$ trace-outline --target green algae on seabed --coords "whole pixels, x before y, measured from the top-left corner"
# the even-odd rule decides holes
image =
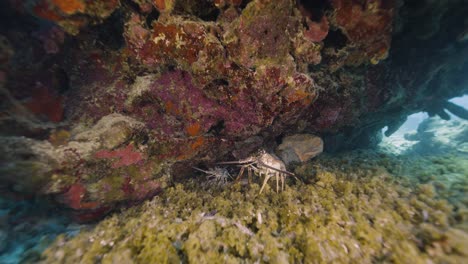
[[[468,202],[466,198],[468,182],[468,169],[462,157],[450,156],[426,158],[414,158],[410,161],[403,161],[391,156],[370,152],[354,152],[334,157],[323,157],[295,169],[305,183],[295,183],[291,181],[284,192],[277,194],[270,187],[260,196],[258,183],[243,187],[239,184],[229,185],[222,189],[207,189],[202,187],[202,183],[194,181],[168,188],[164,193],[141,205],[108,217],[91,230],[82,232],[71,240],[62,235],[43,254],[43,263],[274,263],[387,263],[466,263],[468,256]],[[447,174],[456,173],[463,176],[449,184],[446,179]],[[421,186],[418,176],[426,180]],[[432,178],[428,181],[424,174],[430,174]]]

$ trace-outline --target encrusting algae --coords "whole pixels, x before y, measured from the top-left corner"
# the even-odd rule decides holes
[[[259,195],[259,185],[255,183],[249,185],[229,184],[223,187],[217,186],[208,189],[195,179],[183,184],[177,184],[144,204],[110,216],[89,230],[85,230],[73,238],[62,235],[42,255],[43,263],[289,263],[462,263],[468,259],[468,215],[466,193],[468,189],[468,167],[460,160],[464,157],[447,156],[440,158],[415,158],[406,162],[384,154],[365,152],[351,152],[334,158],[325,156],[296,168],[295,172],[304,182],[289,182],[284,192],[276,193],[273,187],[268,186],[265,192]],[[446,181],[448,174],[462,175],[454,182]],[[453,164],[460,164],[454,172]],[[429,181],[424,174],[431,174]],[[420,177],[426,177],[421,185]]]

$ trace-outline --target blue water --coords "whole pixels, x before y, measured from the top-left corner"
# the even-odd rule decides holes
[[[464,96],[454,98],[449,101],[453,103],[454,103],[460,106],[462,106],[466,109],[468,109],[468,95],[464,95]]]

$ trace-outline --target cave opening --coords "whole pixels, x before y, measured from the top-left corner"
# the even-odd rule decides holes
[[[453,151],[465,152],[468,145],[468,121],[461,117],[449,111],[447,113],[448,118],[442,118],[438,115],[432,116],[425,112],[420,112],[409,115],[406,120],[397,131],[387,137],[383,136],[383,140],[378,147],[386,152],[388,152],[399,155],[404,154],[417,154],[424,155],[432,153],[441,153]],[[453,98],[447,102],[454,104],[459,107],[466,109],[468,108],[468,95]],[[382,136],[388,130],[387,126],[381,130]]]

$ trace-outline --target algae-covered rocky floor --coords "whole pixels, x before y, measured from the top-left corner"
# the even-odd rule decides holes
[[[396,157],[374,152],[362,151],[331,157],[325,155],[309,163],[296,168],[295,172],[303,182],[299,182],[289,179],[288,186],[284,192],[276,194],[271,187],[259,196],[259,184],[229,184],[223,187],[207,187],[201,175],[187,183],[177,183],[162,194],[141,205],[112,215],[90,230],[84,230],[73,238],[59,237],[43,254],[43,262],[49,263],[323,263],[468,263],[468,165],[465,157],[450,155],[427,157]]]

